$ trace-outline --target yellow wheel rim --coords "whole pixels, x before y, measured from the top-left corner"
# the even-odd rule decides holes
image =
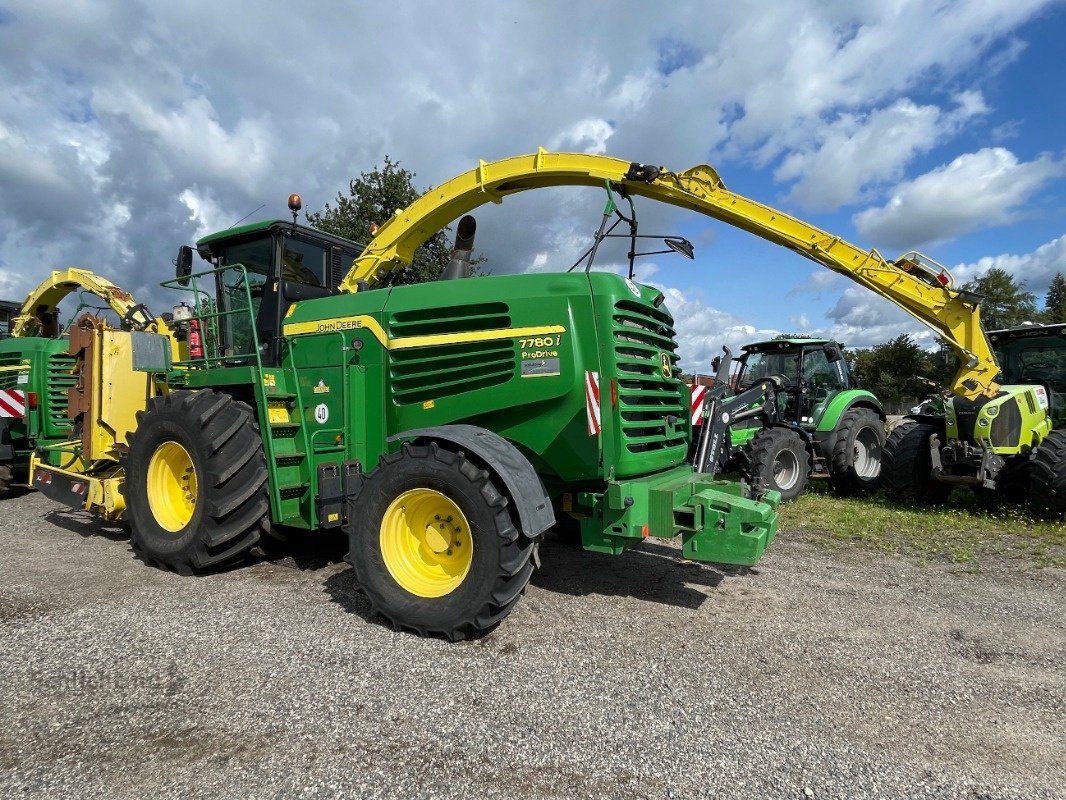
[[[470,570],[473,553],[473,545],[467,520],[457,505],[442,493],[429,489],[414,489],[399,495],[388,507],[382,519],[380,530],[380,548],[385,565],[393,579],[407,592],[420,597],[433,598],[447,595],[461,585]]]
[[[147,469],[147,485],[149,506],[155,519],[161,527],[170,532],[179,532],[189,524],[195,512],[197,495],[197,475],[191,456],[183,446],[173,441],[167,441],[160,445],[152,455]]]

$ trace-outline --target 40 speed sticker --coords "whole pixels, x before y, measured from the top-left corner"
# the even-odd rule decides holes
[[[323,403],[324,404],[318,404],[315,408],[315,420],[320,424],[325,424],[329,418],[329,409],[327,405]]]

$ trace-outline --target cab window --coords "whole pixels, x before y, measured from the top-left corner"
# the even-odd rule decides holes
[[[286,237],[283,241],[281,276],[282,280],[322,287],[327,286],[327,252],[325,248],[317,244]]]
[[[838,366],[839,362],[829,362],[825,351],[821,348],[807,350],[804,354],[803,373],[806,380],[813,390],[830,391],[838,391],[846,389],[843,373]]]

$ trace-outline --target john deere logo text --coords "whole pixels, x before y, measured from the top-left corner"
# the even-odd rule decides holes
[[[672,367],[670,359],[668,355],[662,352],[660,355],[661,368],[661,372],[664,378],[670,378],[672,375]]]

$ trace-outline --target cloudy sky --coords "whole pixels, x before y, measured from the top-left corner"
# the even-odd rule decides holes
[[[1066,271],[1066,149],[1063,145],[1066,6],[1044,0],[695,2],[653,5],[631,2],[305,3],[0,0],[0,296],[20,298],[50,270],[76,264],[97,270],[161,309],[172,300],[155,285],[170,275],[176,246],[231,224],[263,205],[253,218],[284,216],[286,195],[299,190],[308,209],[322,208],[354,176],[390,156],[415,173],[421,189],[486,161],[545,148],[599,153],[681,169],[712,162],[731,189],[789,211],[843,237],[890,255],[917,247],[967,279],[996,264],[1010,270],[1041,296],[1055,271]],[[665,288],[680,328],[685,365],[698,369],[726,342],[736,345],[780,331],[817,331],[862,347],[920,327],[873,295],[792,254],[716,222],[647,201],[637,207],[644,232],[686,234],[697,246],[697,261],[663,257],[641,266],[642,277]],[[496,272],[566,268],[588,244],[603,207],[602,191],[559,189],[520,196],[479,212],[478,249]]]

